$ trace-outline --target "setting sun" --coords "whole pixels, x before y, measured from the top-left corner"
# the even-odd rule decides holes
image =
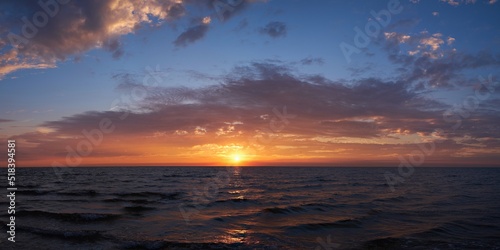
[[[234,163],[238,163],[241,162],[242,158],[242,156],[238,154],[234,154],[232,157],[232,159]]]

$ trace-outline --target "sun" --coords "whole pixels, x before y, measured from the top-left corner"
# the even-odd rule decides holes
[[[230,160],[231,160],[233,164],[238,164],[242,162],[243,160],[243,155],[236,153],[237,154],[233,154],[230,156]]]
[[[233,160],[233,161],[237,163],[241,161],[241,156],[238,154],[236,154],[232,156]]]

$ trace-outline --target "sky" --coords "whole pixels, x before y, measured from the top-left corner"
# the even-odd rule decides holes
[[[397,166],[405,163],[414,166],[493,166],[500,162],[500,90],[498,82],[500,74],[500,5],[496,0],[307,1],[303,0],[161,0],[141,1],[107,0],[84,1],[70,0],[9,0],[0,2],[0,141],[16,140],[17,166],[53,166],[194,165],[367,166]]]

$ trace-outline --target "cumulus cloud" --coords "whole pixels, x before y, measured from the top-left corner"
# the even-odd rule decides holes
[[[178,1],[138,1],[104,0],[102,1],[70,1],[65,4],[59,4],[55,1],[13,1],[0,3],[0,8],[17,11],[15,15],[1,15],[0,20],[7,26],[2,32],[1,50],[6,52],[0,59],[0,74],[4,75],[21,68],[39,68],[54,67],[57,61],[64,60],[70,56],[79,55],[90,49],[102,48],[110,52],[114,58],[118,58],[124,53],[120,40],[121,36],[134,32],[143,25],[158,25],[165,21],[180,18],[184,13],[183,3]],[[26,19],[22,20],[23,15]],[[39,4],[39,2],[48,4]]]
[[[110,52],[113,58],[118,59],[126,52],[120,40],[122,36],[132,33],[145,26],[159,26],[167,22],[173,22],[187,16],[187,5],[195,5],[211,12],[216,11],[211,1],[204,2],[188,0],[162,0],[140,1],[116,0],[86,1],[60,1],[68,3],[61,4],[54,0],[46,0],[44,1],[0,1],[0,21],[3,25],[0,29],[0,79],[6,75],[17,70],[33,68],[52,68],[57,66],[57,62],[73,57],[77,57],[92,49],[103,49]],[[189,28],[178,37],[174,43],[177,46],[185,46],[205,36],[210,22],[210,17],[206,17],[197,24]],[[259,2],[258,0],[246,0],[229,12],[233,15],[241,11],[248,3]]]
[[[456,40],[456,39],[452,37],[448,37],[447,40],[447,44],[450,45]]]
[[[428,32],[424,31],[414,35],[405,34],[394,32],[385,32],[384,36],[387,42],[386,46],[390,47],[399,48],[399,44],[407,43],[411,46],[415,46],[413,52],[417,51],[427,55],[434,58],[440,57],[443,55],[437,52],[442,46],[445,42],[442,37],[443,35],[440,33],[429,34]],[[456,40],[452,37],[448,37],[446,41],[447,44],[450,45]]]
[[[441,39],[442,34],[438,33],[436,33],[432,35],[433,36],[423,38],[419,41],[421,45],[430,47],[432,51],[435,51],[439,49],[442,44],[444,44],[444,42],[442,38]]]
[[[260,28],[260,33],[263,34],[267,35],[273,38],[277,38],[286,36],[287,32],[287,27],[285,23],[281,22],[274,21],[269,23],[264,27]]]
[[[399,34],[395,32],[385,32],[384,35],[386,40],[394,40],[398,42],[396,43],[404,43],[408,42],[411,37],[408,35],[403,34]]]
[[[500,55],[496,55],[483,51],[476,54],[469,54],[458,51],[452,47],[456,39],[450,36],[446,38],[440,33],[431,34],[425,31],[414,34],[408,34],[393,32],[385,32],[382,45],[388,53],[388,58],[397,65],[401,65],[400,71],[407,84],[416,84],[425,85],[433,87],[449,87],[469,84],[470,81],[462,77],[462,72],[466,70],[493,67],[500,65]],[[405,47],[401,47],[404,43]]]

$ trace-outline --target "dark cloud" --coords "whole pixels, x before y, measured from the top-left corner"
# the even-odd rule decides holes
[[[250,3],[259,2],[265,2],[268,0],[211,0],[209,1],[197,1],[201,4],[205,4],[209,8],[213,10],[220,21],[225,21],[237,15],[241,12],[245,10]]]
[[[17,1],[0,1],[0,52],[0,79],[6,75],[17,70],[33,68],[55,68],[58,61],[63,61],[71,57],[77,58],[89,50],[97,48],[101,48],[110,52],[113,58],[118,59],[126,52],[120,41],[122,36],[135,32],[145,26],[158,26],[164,23],[171,23],[187,15],[187,4],[213,11],[213,4],[209,1],[202,2],[193,0],[173,1],[152,0],[148,1],[127,1],[118,3],[114,0],[68,1],[64,4],[53,4],[60,1],[38,1],[21,0]],[[196,25],[191,27],[178,37],[174,44],[178,46],[185,46],[203,37],[209,29],[207,25]],[[253,0],[243,2],[231,10],[228,15],[232,16],[240,12],[248,3],[259,2]],[[40,18],[44,23],[35,26],[32,19],[41,13],[48,17],[45,21]],[[52,4],[48,6],[50,14],[46,12],[39,2]],[[22,21],[25,16],[27,21]]]
[[[414,19],[402,19],[395,22],[389,24],[385,29],[389,31],[406,30],[412,28],[416,26],[420,23],[420,19],[412,18]]]
[[[103,46],[104,49],[112,53],[112,57],[115,59],[118,59],[123,55],[124,51],[119,40],[115,39],[115,40],[106,41]]]
[[[313,64],[319,65],[323,65],[324,63],[324,62],[323,58],[316,58],[312,57],[308,57],[303,59],[299,62],[303,65],[315,65]]]
[[[268,131],[270,120],[277,110],[281,113],[286,112],[294,117],[286,127],[287,137],[281,137],[277,142],[281,145],[306,147],[314,155],[314,151],[321,152],[335,148],[351,149],[356,148],[356,152],[377,152],[390,156],[397,152],[411,152],[421,140],[440,141],[438,152],[433,157],[444,157],[448,159],[452,153],[457,157],[482,155],[490,157],[491,150],[500,149],[499,132],[500,116],[497,111],[498,98],[493,98],[475,110],[472,115],[462,121],[458,129],[451,128],[455,123],[446,120],[443,115],[451,106],[427,98],[401,81],[390,81],[377,78],[364,78],[348,82],[331,80],[319,75],[302,75],[294,72],[289,65],[264,61],[235,67],[232,73],[218,78],[224,83],[200,88],[174,87],[154,87],[147,90],[144,98],[135,102],[135,106],[129,110],[83,113],[44,123],[42,127],[49,128],[52,132],[48,135],[37,133],[24,134],[18,138],[39,145],[29,152],[40,157],[50,154],[63,154],[66,145],[74,145],[83,138],[82,131],[96,128],[103,119],[110,119],[116,127],[115,131],[106,137],[106,144],[99,151],[99,157],[120,155],[120,151],[112,143],[119,140],[141,138],[151,144],[159,143],[157,147],[174,146],[178,148],[190,148],[208,143],[226,145],[235,140],[244,144]],[[134,75],[122,74],[114,77],[122,82],[120,88],[124,91],[141,86]],[[60,148],[61,152],[51,152],[46,148]],[[488,146],[488,151],[475,150]]]
[[[15,120],[5,119],[0,118],[0,123],[11,122],[13,122]]]
[[[0,9],[8,10],[8,14],[0,15],[0,20],[5,28],[0,30],[2,39],[0,50],[5,51],[0,57],[0,74],[4,75],[15,70],[25,68],[41,68],[54,67],[56,62],[71,56],[77,56],[93,48],[99,47],[110,51],[114,58],[119,58],[124,52],[120,42],[121,36],[134,32],[143,25],[156,25],[166,20],[175,20],[184,15],[184,8],[182,4],[169,1],[134,1],[116,4],[114,0],[104,0],[100,1],[69,1],[65,4],[53,4],[57,1],[1,1]],[[41,13],[48,18],[43,22],[42,18],[38,18],[38,23],[32,19]],[[52,4],[48,7],[49,13],[38,2]],[[21,17],[26,17],[26,21],[22,21]]]
[[[181,17],[186,14],[185,13],[186,11],[184,6],[180,3],[176,3],[172,5],[171,5],[167,2],[163,2],[164,5],[167,5],[163,8],[167,11],[168,15],[166,16],[171,19],[176,19]]]
[[[232,30],[236,31],[240,31],[244,29],[248,26],[248,22],[246,18],[245,18],[239,22],[237,26]]]
[[[366,75],[366,72],[372,72],[375,67],[375,65],[371,63],[367,63],[367,64],[360,66],[352,67],[348,67],[347,70],[350,71],[351,71],[351,76],[357,78],[363,75]]]
[[[184,47],[201,39],[205,36],[209,28],[208,24],[200,24],[189,28],[178,36],[176,40],[174,42],[175,46],[180,47]]]
[[[387,82],[373,78],[362,79],[351,85],[341,82],[336,82],[318,77],[303,77],[292,74],[288,66],[256,62],[249,65],[235,68],[236,73],[227,76],[224,84],[195,89],[183,87],[169,88],[158,87],[148,93],[146,97],[138,104],[139,108],[147,112],[133,113],[124,121],[120,121],[122,133],[151,133],[159,129],[171,132],[181,129],[187,129],[197,126],[206,126],[236,119],[241,120],[249,133],[255,129],[255,125],[264,123],[259,117],[270,112],[270,107],[281,107],[285,106],[299,116],[300,124],[325,134],[339,135],[350,125],[357,126],[358,130],[354,130],[348,135],[356,137],[379,136],[383,133],[379,129],[395,129],[396,124],[414,132],[420,131],[429,132],[436,127],[428,124],[424,129],[426,122],[416,123],[414,119],[425,119],[439,120],[441,114],[434,109],[444,109],[446,105],[426,100],[397,82]],[[121,112],[91,112],[66,118],[59,121],[49,122],[43,125],[64,133],[78,133],[83,128],[92,126],[105,117],[118,121]],[[338,131],[332,130],[332,126],[344,128]],[[128,86],[140,86],[135,83],[127,82]],[[302,126],[296,126],[297,132],[303,131]],[[412,120],[405,125],[404,120]],[[375,119],[379,125],[374,126]]]
[[[260,33],[263,34],[267,35],[273,38],[277,38],[286,36],[287,32],[287,27],[285,23],[281,22],[274,21],[269,23],[264,27],[260,28]]]

